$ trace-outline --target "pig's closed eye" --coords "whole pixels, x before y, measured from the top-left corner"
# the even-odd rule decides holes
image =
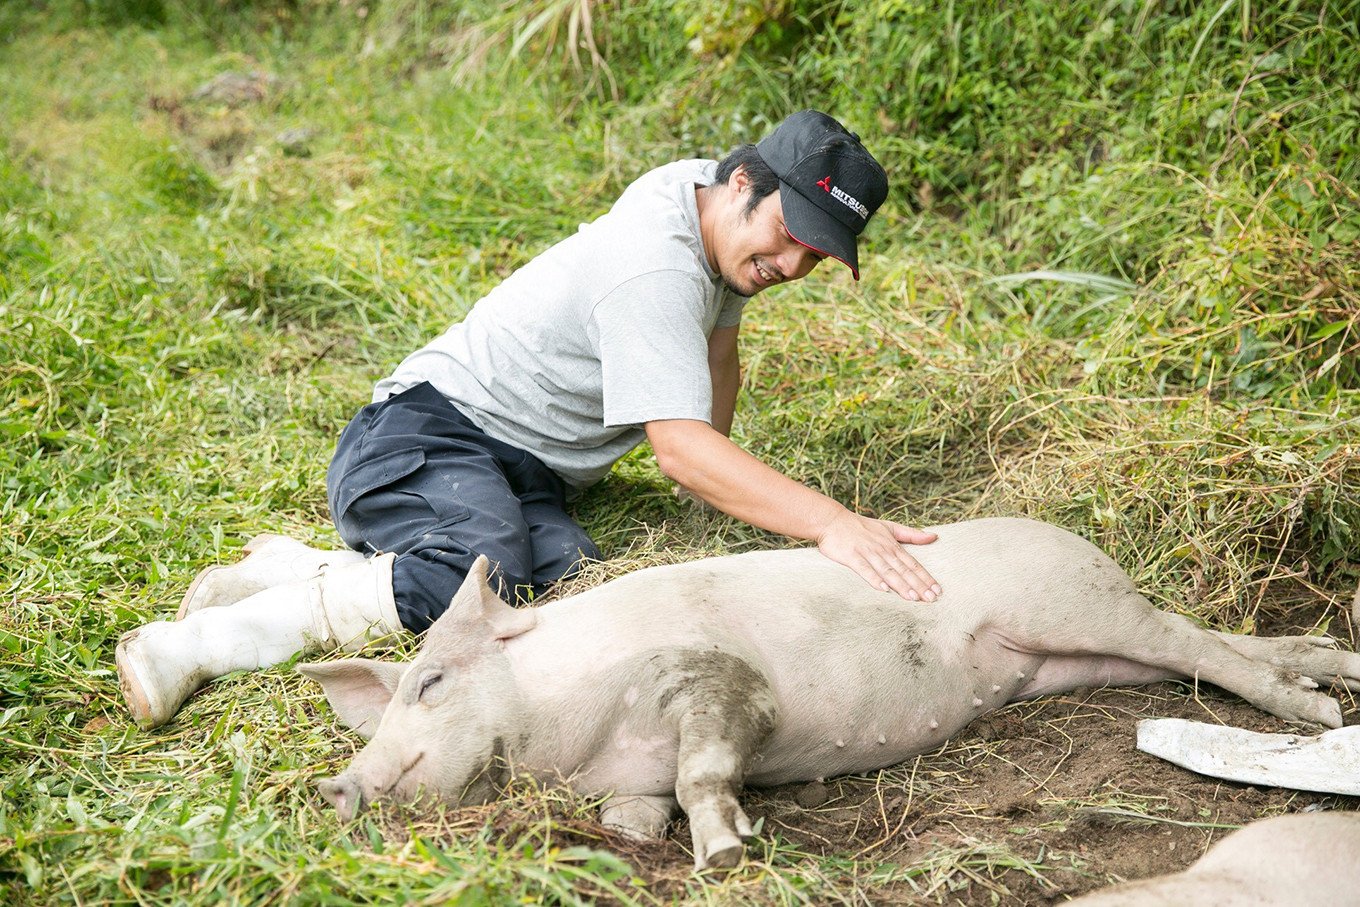
[[[443,679],[442,672],[430,675],[423,679],[420,685],[418,693],[418,699],[422,698],[428,690]]]

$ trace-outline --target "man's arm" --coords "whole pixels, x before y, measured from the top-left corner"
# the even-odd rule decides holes
[[[936,535],[888,521],[859,516],[830,498],[782,475],[741,449],[712,426],[698,420],[656,420],[644,425],[663,474],[717,509],[760,528],[801,539],[815,540],[824,555],[850,568],[876,588],[895,591],[905,599],[934,601],[940,586],[919,563],[902,549],[898,543],[923,544],[934,540]],[[718,409],[715,393],[715,418]]]
[[[740,326],[714,328],[708,342],[708,362],[712,385],[712,427],[725,436],[730,436],[734,415],[735,405],[740,383],[740,369],[737,338]]]

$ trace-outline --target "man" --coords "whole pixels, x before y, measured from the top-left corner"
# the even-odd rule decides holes
[[[933,534],[862,516],[765,465],[728,440],[739,381],[737,337],[742,305],[767,287],[802,278],[828,256],[846,264],[859,279],[856,239],[887,194],[886,174],[855,136],[826,114],[806,110],[790,117],[756,146],[744,145],[721,162],[687,159],[655,169],[630,185],[608,213],[534,259],[476,304],[463,321],[401,363],[343,432],[328,474],[329,507],[348,552],[320,552],[279,536],[256,539],[242,563],[203,572],[186,593],[178,623],[152,622],[124,637],[116,650],[120,680],[133,717],[146,728],[166,722],[200,684],[225,673],[277,664],[299,652],[358,647],[402,629],[422,632],[443,612],[479,553],[497,564],[501,595],[512,601],[518,588],[539,591],[600,553],[566,511],[566,495],[596,481],[643,439],[650,441],[662,472],[698,499],[754,526],[817,543],[821,551],[876,586],[911,600],[934,600],[940,588],[899,543],[928,543]]]

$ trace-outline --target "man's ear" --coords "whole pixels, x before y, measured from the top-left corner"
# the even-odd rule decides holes
[[[746,171],[746,166],[744,164],[737,166],[729,177],[728,186],[733,192],[739,194],[749,188],[750,184],[750,178]]]
[[[382,662],[368,659],[355,658],[323,663],[304,663],[297,666],[298,671],[321,684],[324,692],[341,722],[354,730],[365,739],[372,738],[407,666],[403,664]]]

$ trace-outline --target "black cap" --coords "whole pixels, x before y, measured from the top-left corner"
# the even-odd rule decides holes
[[[786,228],[797,242],[847,265],[859,280],[856,239],[886,197],[888,185],[885,171],[860,142],[859,137],[828,115],[814,110],[804,110],[788,117],[756,146],[757,152],[780,180],[780,196]]]

